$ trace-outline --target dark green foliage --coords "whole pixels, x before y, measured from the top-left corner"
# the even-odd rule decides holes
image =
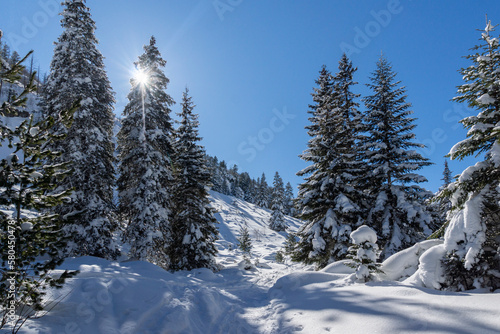
[[[198,115],[193,113],[194,106],[187,90],[183,93],[182,110],[180,114],[180,125],[176,132],[175,153],[175,165],[173,206],[172,221],[172,242],[169,253],[171,263],[170,270],[189,270],[197,268],[208,268],[214,270],[218,269],[215,259],[217,251],[215,244],[218,232],[215,226],[217,222],[214,216],[214,210],[210,205],[206,188],[209,183],[210,176],[206,165],[204,148],[197,143],[201,140],[198,134]]]
[[[311,123],[307,128],[310,138],[307,149],[300,158],[312,164],[296,174],[305,177],[305,182],[299,186],[297,204],[301,211],[299,217],[306,221],[298,233],[300,240],[296,251],[293,255],[294,260],[309,263],[315,263],[319,269],[331,262],[345,258],[349,245],[349,232],[361,223],[366,204],[361,182],[363,178],[363,154],[361,145],[362,137],[361,115],[357,109],[359,104],[354,100],[359,96],[350,91],[356,83],[353,79],[353,75],[356,70],[349,59],[344,54],[339,63],[339,72],[334,76],[323,66],[313,96],[314,105],[310,105]]]
[[[117,181],[119,201],[119,212],[127,224],[122,239],[131,245],[129,257],[139,260],[145,260],[167,269],[171,263],[168,254],[171,243],[171,225],[170,218],[172,207],[172,158],[174,154],[172,121],[170,115],[170,106],[175,102],[165,91],[169,82],[163,71],[166,62],[162,57],[157,47],[155,38],[151,37],[149,44],[144,46],[144,52],[135,63],[138,73],[147,79],[141,83],[138,76],[131,79],[131,90],[128,96],[129,102],[125,108],[121,128],[117,136],[119,159],[119,177]]]
[[[373,280],[373,274],[382,272],[380,268],[381,265],[365,254],[374,253],[378,256],[380,252],[376,243],[372,243],[368,241],[364,241],[358,245],[354,243],[349,249],[349,253],[346,258],[350,260],[346,265],[356,270],[356,276],[361,282],[365,282]],[[362,255],[358,255],[361,253]]]
[[[294,252],[297,245],[297,238],[295,234],[293,233],[288,233],[287,239],[286,239],[284,247],[284,251],[286,255],[292,255]]]
[[[285,196],[284,191],[283,182],[278,172],[276,172],[274,179],[271,200],[271,211],[272,209],[271,217],[269,222],[269,226],[272,230],[280,232],[281,231],[285,231],[287,227],[286,224],[284,215],[285,207]]]
[[[283,252],[279,250],[279,251],[276,252],[275,259],[277,263],[284,263],[285,258]]]
[[[247,227],[245,226],[240,227],[239,236],[237,239],[238,241],[238,247],[244,254],[249,256],[252,248],[251,240],[249,232]]]
[[[65,135],[64,140],[54,143],[52,149],[61,152],[58,162],[71,162],[73,173],[59,184],[61,189],[74,188],[69,202],[54,209],[56,213],[73,218],[64,227],[64,231],[71,239],[66,250],[66,255],[71,256],[91,255],[111,259],[117,258],[119,252],[112,236],[118,225],[114,212],[113,194],[115,181],[113,132],[114,122],[113,106],[114,96],[104,66],[103,57],[97,48],[98,42],[94,34],[96,26],[84,1],[65,0],[63,4],[63,9],[61,23],[63,31],[55,44],[54,53],[50,67],[50,73],[43,91],[41,104],[44,116],[59,119],[61,112],[71,107],[74,101],[80,101],[80,107],[74,115],[74,120],[69,130],[57,122],[53,133]]]
[[[477,156],[484,155],[484,160],[469,167],[454,182],[441,192],[441,198],[451,198],[451,212],[445,234],[445,242],[447,254],[443,262],[446,274],[445,288],[452,290],[465,290],[475,288],[487,288],[493,290],[500,288],[500,194],[498,188],[500,181],[500,130],[498,126],[500,119],[500,49],[498,37],[490,36],[494,29],[489,21],[481,37],[481,43],[473,48],[471,54],[466,57],[473,64],[460,70],[465,83],[458,88],[459,95],[454,100],[477,110],[479,114],[460,120],[464,127],[468,129],[467,138],[454,146],[448,155],[453,159],[462,159],[472,155]]]
[[[1,139],[3,145],[7,144],[12,151],[8,157],[0,161],[0,230],[0,252],[1,256],[0,277],[0,308],[4,313],[0,328],[7,324],[14,323],[13,332],[17,331],[23,325],[24,320],[44,309],[43,299],[46,289],[52,287],[61,288],[66,278],[74,276],[76,272],[65,271],[59,276],[50,274],[52,270],[62,263],[61,249],[65,248],[66,241],[60,232],[65,220],[60,216],[48,213],[49,209],[64,202],[71,193],[68,189],[54,193],[57,186],[69,174],[68,165],[53,163],[59,152],[49,150],[52,143],[61,138],[50,132],[56,121],[50,117],[35,124],[32,117],[22,122],[15,130],[2,126]],[[31,79],[22,93],[14,98],[12,103],[0,106],[0,115],[19,113],[24,106],[26,95],[34,90],[34,72]],[[15,84],[24,68],[19,61],[8,71],[0,73],[2,79]],[[59,120],[67,127],[75,110],[76,106],[63,112]],[[7,312],[12,310],[16,315],[11,317]]]
[[[414,142],[415,119],[409,116],[414,113],[410,109],[411,105],[406,101],[407,97],[405,88],[400,86],[400,81],[396,81],[396,74],[392,69],[392,65],[382,56],[377,64],[377,68],[370,79],[371,83],[367,85],[374,94],[363,99],[367,110],[365,119],[366,130],[368,134],[365,142],[368,168],[366,189],[372,203],[370,211],[368,215],[367,224],[375,229],[379,238],[378,243],[382,251],[383,259],[422,240],[431,234],[432,215],[427,209],[426,201],[433,194],[416,184],[426,182],[426,178],[416,173],[419,169],[432,164],[415,150],[424,146]]]

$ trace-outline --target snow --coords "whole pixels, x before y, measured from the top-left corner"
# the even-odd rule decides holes
[[[80,274],[69,280],[61,290],[55,290],[47,296],[53,308],[45,317],[28,320],[19,332],[27,334],[72,333],[254,333],[275,334],[300,332],[307,333],[457,333],[498,333],[500,329],[500,293],[483,293],[471,291],[460,293],[441,292],[423,287],[433,281],[432,277],[421,277],[416,274],[401,282],[395,282],[411,274],[419,262],[421,267],[434,262],[430,257],[439,257],[444,249],[440,241],[425,241],[387,259],[381,267],[387,272],[376,281],[365,284],[357,283],[352,274],[354,270],[346,266],[344,261],[334,262],[320,271],[312,271],[311,267],[286,261],[282,264],[275,262],[274,257],[288,234],[271,231],[267,226],[271,212],[233,197],[211,192],[210,201],[217,210],[220,233],[218,263],[224,267],[218,272],[202,269],[172,273],[146,262],[136,261],[115,262],[93,257],[67,258],[56,275],[64,269],[80,270]],[[251,269],[246,271],[242,254],[236,247],[239,230],[242,225],[248,226],[252,241]],[[285,216],[290,231],[296,231],[301,225],[301,221]],[[371,233],[358,232],[362,238],[372,238]],[[425,268],[425,273],[431,273],[430,268]],[[432,275],[439,276],[438,270]],[[0,333],[11,332],[4,329]]]
[[[420,242],[391,256],[384,261],[380,269],[383,271],[383,278],[387,280],[398,281],[405,279],[414,274],[417,270],[419,266],[421,256],[425,251],[434,246],[442,244],[442,240],[435,239],[433,240],[428,240]]]
[[[482,104],[486,104],[486,105],[495,103],[495,101],[497,101],[488,94],[486,93],[484,94],[476,100],[478,103]]]
[[[419,258],[420,264],[419,269],[410,277],[405,282],[412,285],[436,289],[440,289],[441,285],[444,281],[444,270],[441,261],[444,257],[446,253],[446,250],[443,244],[441,244],[432,247],[425,251],[423,255]]]
[[[477,260],[477,257],[480,253],[484,242],[486,238],[485,231],[485,227],[481,217],[481,213],[482,203],[484,199],[481,194],[477,194],[466,202],[463,209],[456,213],[452,218],[449,226],[446,230],[444,247],[449,252],[456,251],[457,255],[465,258],[465,268],[469,270]]]
[[[376,243],[377,239],[377,237],[376,233],[373,229],[368,226],[364,225],[362,225],[357,229],[350,234],[351,240],[352,238],[353,243],[358,245],[366,241],[368,241],[372,243]]]

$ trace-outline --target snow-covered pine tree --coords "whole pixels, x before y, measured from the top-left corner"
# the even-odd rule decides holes
[[[444,163],[443,178],[441,179],[443,182],[443,186],[442,184],[441,189],[445,189],[446,188],[451,184],[453,180],[452,177],[452,173],[450,169],[449,170],[448,162],[446,159]]]
[[[447,218],[447,213],[451,210],[452,206],[450,198],[445,195],[446,191],[448,187],[452,182],[451,170],[449,168],[447,159],[444,163],[443,178],[441,179],[443,183],[438,192],[430,202],[429,207],[434,214],[436,223],[438,224],[435,232],[429,237],[430,239],[439,238],[443,237],[446,229],[448,225]]]
[[[171,191],[172,183],[173,129],[169,107],[175,102],[165,91],[169,82],[162,70],[166,63],[156,46],[156,39],[152,36],[149,44],[144,46],[144,52],[135,63],[137,74],[130,82],[132,87],[128,97],[129,101],[123,112],[122,126],[117,137],[119,157],[119,176],[118,180],[119,212],[126,222],[127,226],[123,236],[124,241],[130,244],[130,258],[148,261],[164,268],[168,268],[170,264],[168,251],[172,242],[171,229],[169,218],[172,207]]]
[[[0,125],[0,145],[8,145],[12,152],[9,156],[0,161],[0,204],[4,210],[0,214],[0,252],[1,256],[0,275],[0,329],[11,319],[6,310],[14,310],[14,325],[11,332],[17,332],[27,318],[33,316],[33,312],[44,310],[43,297],[48,287],[61,287],[65,280],[76,273],[67,271],[55,278],[51,272],[64,261],[59,250],[65,247],[65,240],[61,234],[61,228],[64,217],[50,214],[47,210],[63,202],[69,194],[69,189],[53,194],[49,193],[70,173],[65,164],[53,164],[57,153],[48,149],[51,142],[60,138],[50,133],[55,121],[51,117],[34,124],[33,116],[20,124],[15,130]],[[36,89],[34,82],[35,73],[32,73],[24,90],[9,103],[3,103],[0,107],[0,116],[20,114],[26,103],[26,96]],[[0,54],[0,80],[19,86],[21,76],[25,67],[21,64],[31,53],[10,67]],[[61,120],[65,125],[69,125],[73,109],[62,112]]]
[[[114,145],[112,140],[114,120],[113,108],[114,98],[104,67],[103,57],[97,48],[98,42],[94,34],[95,26],[84,0],[67,0],[63,2],[62,23],[63,31],[55,45],[49,76],[42,95],[43,114],[58,119],[61,112],[70,108],[74,101],[80,101],[80,107],[74,115],[74,120],[70,129],[60,126],[54,132],[58,134],[66,134],[65,139],[54,144],[53,149],[61,152],[60,162],[71,162],[73,174],[60,183],[60,189],[73,188],[71,202],[57,207],[56,212],[72,219],[64,228],[65,234],[72,237],[65,252],[69,256],[90,255],[113,259],[118,255],[118,249],[113,239],[113,233],[118,226],[114,215],[113,190],[115,179],[113,161]]]
[[[291,185],[288,181],[285,187],[285,210],[284,212],[286,215],[295,216],[294,199],[294,195],[292,186]]]
[[[261,207],[264,208],[269,208],[269,187],[266,180],[265,173],[263,173],[261,178],[258,181],[256,199],[256,204]]]
[[[178,115],[180,119],[180,124],[176,132],[175,153],[175,171],[173,197],[174,208],[171,221],[172,227],[172,242],[169,253],[171,262],[170,269],[175,270],[189,270],[197,268],[208,268],[214,270],[218,270],[215,258],[217,251],[215,244],[218,232],[215,226],[217,222],[214,216],[214,210],[210,205],[206,188],[210,179],[210,175],[206,166],[204,148],[197,143],[202,139],[198,136],[199,116],[193,113],[194,106],[186,88],[181,104],[182,110]]]
[[[285,196],[283,182],[281,177],[277,171],[274,177],[273,184],[271,200],[271,217],[269,222],[269,226],[272,230],[280,232],[281,231],[285,231],[287,227],[286,224],[284,215],[285,205]]]
[[[241,226],[240,230],[239,231],[239,236],[237,239],[238,243],[238,247],[245,255],[250,256],[252,245],[250,235],[247,226]]]
[[[461,122],[468,131],[466,139],[458,143],[451,149],[449,156],[453,159],[462,159],[468,156],[484,154],[484,160],[464,170],[455,182],[444,191],[451,199],[453,210],[449,217],[449,225],[446,230],[444,245],[447,253],[444,260],[446,281],[444,286],[452,290],[466,290],[476,288],[488,288],[493,291],[500,288],[500,187],[500,130],[498,126],[500,119],[500,54],[499,37],[492,36],[495,27],[488,21],[481,38],[481,43],[473,48],[474,52],[466,58],[473,63],[460,71],[466,83],[458,88],[459,95],[454,100],[463,103],[478,111],[478,115],[465,118]]]
[[[361,116],[358,110],[358,103],[354,100],[359,96],[351,92],[352,86],[356,84],[353,80],[353,74],[356,70],[344,53],[339,63],[339,71],[333,79],[324,66],[321,71],[313,97],[315,105],[311,106],[311,124],[308,128],[311,137],[308,150],[301,155],[302,159],[313,164],[296,174],[300,176],[308,175],[305,182],[299,186],[298,204],[302,209],[300,217],[306,221],[298,233],[300,240],[293,260],[309,263],[316,263],[319,268],[326,266],[330,262],[345,258],[350,244],[349,235],[354,227],[359,226],[362,222],[365,208],[364,197],[360,183],[363,179],[363,164],[360,144],[362,127]]]
[[[373,274],[376,273],[381,272],[380,268],[380,264],[377,263],[377,258],[379,257],[380,253],[377,243],[377,236],[375,231],[371,228],[363,224],[349,235],[352,241],[352,245],[349,249],[349,253],[348,257],[351,261],[346,264],[350,267],[356,269],[355,275],[359,282],[366,282],[373,279]]]
[[[409,116],[414,112],[410,110],[411,104],[406,102],[407,95],[404,87],[399,87],[401,81],[395,81],[396,74],[387,60],[382,56],[377,63],[377,68],[370,79],[372,84],[367,84],[374,94],[363,99],[367,109],[365,117],[368,135],[366,143],[368,158],[368,166],[371,171],[369,175],[368,190],[373,202],[368,217],[367,225],[375,229],[378,236],[379,246],[382,250],[382,258],[384,259],[398,251],[408,247],[430,235],[432,231],[429,226],[432,222],[431,215],[426,208],[425,201],[432,193],[418,186],[417,183],[426,182],[425,178],[415,172],[431,163],[414,149],[424,146],[414,142],[415,134],[411,131],[415,128],[414,119]]]

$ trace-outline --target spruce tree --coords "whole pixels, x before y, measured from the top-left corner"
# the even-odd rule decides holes
[[[149,45],[144,46],[144,52],[135,63],[137,74],[131,81],[131,90],[128,96],[129,101],[123,112],[122,126],[117,136],[119,159],[119,175],[118,182],[119,212],[127,224],[123,237],[124,241],[130,244],[130,258],[148,261],[164,268],[168,268],[170,263],[168,252],[172,241],[170,217],[173,203],[171,198],[172,184],[173,130],[169,107],[175,102],[165,91],[169,80],[162,70],[166,63],[156,46],[155,38],[151,37]]]
[[[239,233],[239,237],[237,238],[238,244],[238,248],[243,252],[245,256],[250,256],[252,245],[250,235],[247,226],[241,226]]]
[[[257,189],[256,204],[262,208],[269,208],[269,187],[266,180],[265,173],[263,173],[261,178],[258,181]]]
[[[69,188],[54,194],[50,194],[69,173],[67,164],[54,164],[54,158],[59,154],[49,149],[51,142],[61,138],[51,133],[50,129],[54,126],[55,120],[50,118],[35,123],[32,116],[13,130],[1,124],[0,129],[0,145],[8,145],[12,153],[0,161],[0,206],[5,209],[0,212],[0,252],[1,256],[0,275],[0,307],[2,315],[0,321],[0,329],[7,324],[13,325],[11,331],[17,333],[26,319],[44,309],[43,297],[49,287],[61,287],[66,278],[73,276],[75,272],[66,271],[57,277],[53,276],[52,270],[62,263],[63,259],[60,249],[65,247],[65,240],[61,234],[61,228],[65,218],[49,213],[49,209],[63,202],[69,195]],[[0,116],[20,114],[25,107],[28,94],[35,91],[34,78],[37,74],[33,73],[23,91],[12,99],[11,103],[3,103],[0,107]],[[9,67],[0,54],[0,80],[18,86],[20,78],[25,68],[22,63],[30,54]],[[63,111],[59,121],[65,125],[69,124],[74,109]]]
[[[376,262],[380,254],[377,243],[377,236],[375,231],[371,228],[365,225],[364,224],[350,234],[352,245],[349,249],[349,253],[348,258],[351,260],[345,264],[352,268],[356,269],[355,275],[359,282],[366,282],[372,280],[374,273],[378,273],[381,272],[379,263]]]
[[[370,171],[368,191],[373,202],[368,217],[367,224],[377,232],[379,245],[384,259],[398,251],[408,247],[430,235],[432,219],[430,214],[425,205],[425,200],[433,194],[417,185],[428,180],[415,172],[423,167],[432,164],[414,149],[424,146],[413,141],[416,135],[411,131],[415,128],[414,119],[409,116],[414,112],[410,110],[411,105],[406,101],[407,97],[405,88],[400,86],[400,81],[395,81],[396,74],[387,60],[382,56],[377,64],[377,68],[370,79],[372,83],[366,85],[373,91],[373,95],[363,98],[367,110],[365,118],[368,135],[366,146],[368,158],[368,166]]]
[[[498,127],[500,120],[500,53],[499,38],[491,35],[496,29],[488,22],[481,36],[481,43],[473,48],[471,54],[466,57],[472,64],[460,70],[465,83],[458,88],[459,95],[453,99],[478,111],[478,115],[465,118],[460,121],[468,131],[466,139],[456,144],[449,153],[450,158],[460,160],[468,156],[484,154],[485,159],[468,168],[443,193],[451,198],[452,210],[444,238],[444,245],[447,253],[444,259],[446,280],[443,287],[453,290],[466,290],[476,288],[487,288],[493,290],[500,288],[500,207],[499,203],[500,197],[499,189],[500,175],[500,131]]]
[[[444,236],[444,233],[448,225],[447,218],[448,213],[452,207],[451,201],[445,194],[447,191],[448,186],[452,183],[451,171],[449,168],[447,160],[446,159],[444,163],[443,178],[441,179],[443,183],[438,192],[430,202],[429,207],[433,212],[435,216],[434,220],[436,221],[438,229],[428,238],[431,239],[440,238]]]
[[[441,179],[443,182],[443,186],[442,184],[441,189],[445,189],[446,188],[452,183],[452,173],[450,169],[449,170],[448,162],[446,159],[444,163],[443,178]]]
[[[286,185],[285,188],[285,213],[286,215],[295,216],[294,200],[294,196],[293,189],[289,181]]]
[[[277,171],[274,177],[271,202],[271,211],[272,209],[271,217],[269,223],[269,227],[273,230],[278,232],[285,231],[287,227],[286,224],[284,215],[285,205],[285,200],[283,182],[281,177]]]
[[[293,259],[307,263],[316,263],[320,269],[329,263],[346,257],[349,245],[349,235],[353,228],[360,225],[363,218],[365,206],[361,183],[363,176],[363,164],[360,144],[362,127],[361,116],[358,110],[358,103],[354,100],[359,96],[351,92],[354,84],[353,75],[356,69],[344,53],[339,63],[339,72],[333,77],[323,66],[313,97],[315,104],[311,106],[311,124],[308,128],[311,138],[308,149],[300,158],[313,164],[299,172],[299,176],[307,176],[305,182],[299,186],[298,204],[302,209],[300,217],[306,221],[298,233],[300,241]]]
[[[114,145],[112,140],[114,121],[113,107],[114,97],[104,68],[103,57],[97,48],[98,42],[94,34],[95,26],[84,0],[67,0],[63,2],[62,23],[63,31],[55,45],[50,71],[43,93],[42,100],[43,114],[58,120],[60,112],[70,108],[74,101],[80,101],[80,107],[74,115],[74,120],[69,130],[61,125],[53,132],[57,134],[66,134],[65,139],[54,144],[53,149],[61,152],[60,162],[71,162],[73,173],[60,184],[61,189],[73,188],[71,201],[57,207],[55,212],[72,219],[64,228],[66,235],[72,236],[65,254],[69,256],[89,255],[113,259],[118,255],[117,246],[113,240],[113,233],[118,226],[114,215],[113,190],[115,179],[113,162]]]
[[[181,104],[182,110],[178,115],[180,119],[180,125],[176,132],[175,153],[175,178],[173,192],[173,200],[174,206],[172,218],[172,242],[169,253],[171,262],[170,269],[177,270],[189,270],[197,268],[208,268],[214,270],[218,269],[215,259],[217,251],[215,244],[218,232],[215,226],[217,222],[214,216],[214,210],[210,205],[206,188],[209,182],[210,175],[206,166],[204,148],[197,143],[202,139],[198,136],[199,116],[193,113],[194,106],[186,88]]]

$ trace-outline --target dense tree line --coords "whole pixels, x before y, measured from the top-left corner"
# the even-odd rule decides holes
[[[224,160],[220,161],[216,156],[212,157],[208,155],[206,157],[211,176],[210,181],[212,190],[219,192],[223,194],[236,197],[257,205],[263,208],[271,209],[273,196],[274,186],[268,184],[264,173],[256,179],[251,178],[247,172],[239,172],[237,166],[228,167]],[[296,211],[294,207],[294,198],[293,187],[288,181],[284,189],[284,214],[294,216]]]

